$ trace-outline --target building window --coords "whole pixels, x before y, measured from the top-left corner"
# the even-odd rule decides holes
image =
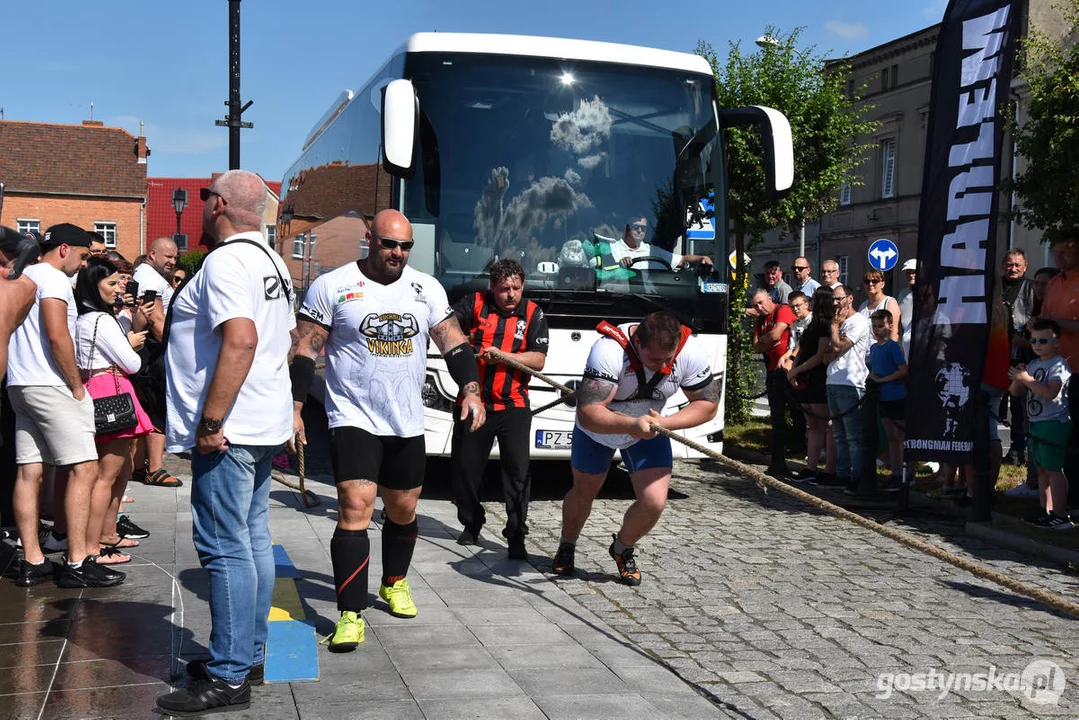
[[[895,184],[896,138],[890,138],[883,141],[880,146],[881,154],[881,198],[894,198],[896,193]]]
[[[276,225],[265,225],[265,234],[268,244],[270,248],[276,248]]]
[[[40,220],[34,219],[17,219],[17,229],[19,233],[24,235],[30,232],[40,232]]]
[[[886,67],[881,70],[880,74],[881,84],[880,88],[881,92],[888,90],[890,86],[889,81],[889,68]]]
[[[304,234],[300,233],[293,238],[292,257],[295,259],[303,259],[306,239]]]
[[[898,66],[899,65],[895,64],[891,66],[890,80],[891,78],[891,87],[894,88],[898,86]]]
[[[116,249],[116,222],[94,222],[94,231],[104,237],[107,249]]]
[[[315,253],[315,249],[317,241],[317,234],[311,233],[309,236],[309,242],[308,244],[310,255],[313,259]]]
[[[839,282],[844,285],[848,285],[848,256],[845,255],[835,258],[839,268]]]
[[[849,181],[844,181],[841,186],[840,190],[839,203],[841,205],[850,205],[852,201],[852,187]]]
[[[172,237],[177,246],[177,251],[183,252],[188,250],[188,235],[184,233],[177,234],[175,232]]]

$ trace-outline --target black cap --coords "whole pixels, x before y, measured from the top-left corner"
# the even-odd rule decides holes
[[[0,226],[0,252],[10,255],[17,254],[18,243],[26,236],[11,228],[4,226]]]
[[[50,227],[41,238],[40,243],[43,248],[50,248],[65,244],[72,246],[90,247],[90,236],[84,229],[69,223],[62,223]]]

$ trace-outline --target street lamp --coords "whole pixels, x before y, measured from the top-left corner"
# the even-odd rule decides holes
[[[780,41],[771,35],[762,35],[755,40],[755,44],[761,48],[765,48],[770,46],[777,47],[781,45]]]
[[[176,233],[174,240],[179,250],[182,233],[181,228],[181,216],[187,204],[188,196],[186,189],[174,189],[172,197],[172,201],[176,214]]]

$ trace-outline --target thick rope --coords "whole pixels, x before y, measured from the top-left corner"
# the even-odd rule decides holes
[[[996,583],[1016,593],[1036,600],[1060,612],[1079,618],[1079,604],[1019,581],[1013,578],[934,546],[906,532],[880,524],[771,477],[749,466],[722,455],[698,443],[653,423],[651,427],[656,432],[693,449],[733,471],[747,476],[754,480],[758,487],[775,489],[834,516],[851,522],[969,572],[977,577]],[[545,381],[563,392],[571,392],[569,388],[529,368],[503,353],[496,350],[500,362]]]
[[[321,500],[318,495],[313,492],[306,489],[305,484],[305,446],[301,443],[297,437],[295,442],[298,458],[298,483],[293,483],[285,478],[281,472],[275,470],[271,472],[272,479],[290,488],[299,492],[304,506],[310,508],[321,504]]]

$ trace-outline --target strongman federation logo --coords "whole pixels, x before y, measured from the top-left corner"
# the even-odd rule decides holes
[[[412,355],[414,347],[412,338],[419,334],[419,323],[410,312],[403,315],[392,313],[377,314],[371,313],[364,318],[359,328],[360,334],[367,338],[368,351],[373,355],[384,357],[396,357]]]
[[[957,432],[962,408],[967,402],[970,396],[970,371],[963,365],[954,362],[950,362],[943,365],[937,372],[934,378],[934,384],[944,417],[944,437],[954,438]]]

